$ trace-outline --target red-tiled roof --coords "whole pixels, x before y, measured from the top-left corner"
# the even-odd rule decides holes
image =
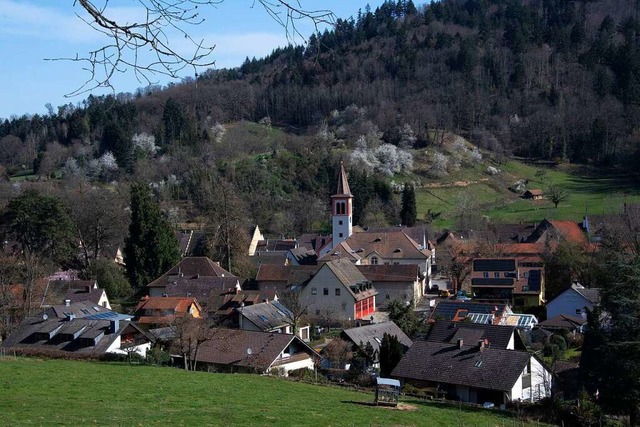
[[[586,236],[578,224],[573,221],[569,221],[549,220],[551,224],[566,241],[574,243],[583,244],[588,243]]]

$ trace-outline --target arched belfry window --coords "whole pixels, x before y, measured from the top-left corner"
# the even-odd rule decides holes
[[[338,202],[336,202],[336,214],[339,215],[345,215],[346,213],[346,202],[342,201]]]

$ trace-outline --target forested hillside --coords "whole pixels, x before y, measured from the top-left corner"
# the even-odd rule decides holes
[[[222,197],[233,197],[244,223],[258,223],[269,232],[285,235],[326,227],[327,196],[331,193],[338,160],[345,160],[353,176],[359,224],[370,213],[368,224],[399,223],[398,193],[403,182],[435,181],[464,167],[484,169],[486,160],[502,165],[507,155],[633,170],[638,166],[640,82],[639,4],[632,0],[444,0],[426,5],[401,0],[388,1],[374,11],[365,6],[354,18],[339,19],[333,30],[310,36],[307,45],[278,48],[266,58],[249,58],[237,69],[211,70],[167,87],[147,87],[134,94],[88,98],[80,103],[51,108],[48,115],[15,117],[0,122],[0,160],[5,178],[47,181],[44,185],[88,183],[123,183],[138,180],[150,185],[175,223],[206,218]],[[4,203],[15,194],[15,186],[4,185],[0,197]],[[374,214],[384,212],[382,221]]]

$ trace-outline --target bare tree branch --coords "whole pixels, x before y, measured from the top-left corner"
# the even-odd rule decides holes
[[[191,27],[203,24],[205,19],[200,12],[207,7],[214,8],[225,0],[134,0],[144,9],[146,16],[139,22],[125,22],[113,17],[113,9],[108,9],[110,0],[98,0],[98,4],[91,0],[74,0],[73,6],[81,9],[75,15],[97,32],[106,37],[108,41],[102,46],[83,55],[72,57],[47,59],[54,61],[69,61],[81,63],[83,69],[88,73],[88,77],[78,89],[66,95],[68,97],[86,93],[96,88],[109,88],[113,90],[112,79],[116,73],[124,73],[132,69],[139,83],[148,85],[156,82],[152,80],[158,75],[179,78],[178,74],[186,68],[192,68],[196,76],[198,68],[213,66],[216,61],[211,57],[216,45],[192,37]],[[299,37],[306,39],[299,31],[297,23],[304,20],[312,23],[316,32],[322,24],[332,25],[336,18],[330,10],[309,10],[302,7],[300,0],[253,0],[251,8],[259,4],[271,18],[283,27],[289,40]],[[184,38],[190,46],[187,53],[182,53],[179,48],[176,37]]]

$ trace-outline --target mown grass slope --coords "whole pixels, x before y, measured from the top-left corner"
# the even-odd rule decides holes
[[[373,402],[372,394],[301,383],[253,375],[186,372],[178,369],[117,364],[70,361],[0,358],[0,425],[234,425],[331,426],[391,425],[400,426],[511,426],[516,424],[515,420],[502,413],[472,408],[438,405],[417,400],[404,400],[409,409],[402,410],[360,405],[353,402]]]
[[[640,203],[640,180],[637,176],[579,165],[538,166],[511,160],[497,167],[502,171],[493,177],[485,172],[489,162],[484,162],[471,167],[463,168],[447,176],[436,179],[420,176],[422,184],[416,191],[419,219],[423,219],[424,214],[429,209],[442,215],[432,223],[435,229],[455,227],[457,214],[461,201],[466,199],[481,214],[493,222],[502,223],[538,222],[545,218],[580,221],[587,210],[592,215],[606,214],[618,212],[624,203]],[[570,197],[556,208],[550,200],[531,201],[523,199],[520,195],[510,191],[509,187],[519,180],[526,180],[528,189],[538,188],[544,191],[551,185],[560,186]]]

